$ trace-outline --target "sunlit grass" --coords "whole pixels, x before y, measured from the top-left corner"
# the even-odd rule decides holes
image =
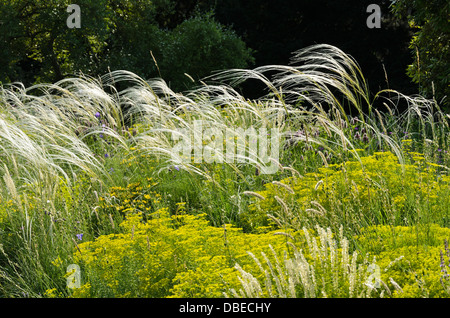
[[[198,88],[185,92],[174,92],[163,79],[145,80],[128,71],[116,71],[99,78],[83,76],[65,79],[57,83],[37,85],[27,88],[18,83],[0,87],[0,237],[0,289],[6,297],[39,297],[56,288],[63,297],[72,293],[65,287],[64,266],[54,266],[55,260],[65,265],[71,264],[80,244],[113,234],[123,235],[120,225],[127,215],[141,212],[146,222],[157,209],[167,209],[170,215],[204,215],[210,225],[219,228],[230,223],[243,230],[241,240],[252,234],[263,234],[271,230],[296,231],[321,227],[338,232],[341,228],[350,241],[366,227],[379,225],[414,226],[432,223],[445,227],[450,225],[446,196],[448,192],[449,138],[448,115],[441,111],[435,101],[416,96],[406,96],[393,90],[384,90],[372,96],[362,70],[352,58],[337,48],[327,45],[316,45],[294,53],[291,65],[269,65],[254,69],[230,70],[219,72],[199,83]],[[207,128],[232,132],[227,138],[238,141],[245,129],[254,127],[279,130],[279,151],[274,159],[258,152],[246,141],[240,160],[227,160],[222,147],[212,149],[217,160],[210,162],[194,162],[194,151],[182,161],[173,136],[193,138],[199,121]],[[266,88],[260,98],[251,100],[240,94],[237,85],[249,79],[260,81]],[[378,167],[375,154],[390,155],[384,167]],[[266,174],[264,168],[268,161],[277,168],[275,172]],[[245,275],[243,289],[253,276],[241,268],[240,274]],[[286,258],[286,264],[272,263],[282,267],[300,259]],[[399,111],[399,102],[408,104],[406,111]],[[268,277],[275,281],[283,276],[279,273]],[[293,287],[287,282],[280,290]]]

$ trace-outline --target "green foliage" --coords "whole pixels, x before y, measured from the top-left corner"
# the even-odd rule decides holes
[[[7,1],[0,2],[0,11],[2,18],[0,37],[2,45],[3,62],[0,71],[0,81],[6,82],[19,80],[27,84],[42,81],[53,81],[60,80],[65,76],[81,70],[87,73],[96,71],[95,66],[98,55],[105,47],[108,34],[110,30],[112,13],[107,11],[108,5],[106,0],[97,1],[93,3],[82,0],[76,3],[83,9],[82,16],[83,20],[81,29],[69,29],[66,24],[66,20],[69,14],[66,10],[70,2],[66,1]]]
[[[0,23],[0,41],[2,49],[0,55],[3,62],[0,68],[0,82],[21,81],[27,85],[40,82],[54,82],[79,72],[94,76],[99,76],[114,70],[128,70],[146,78],[164,76],[165,80],[172,83],[174,89],[185,89],[193,84],[183,73],[198,79],[210,74],[214,70],[237,67],[246,67],[251,60],[251,52],[239,37],[216,22],[209,14],[189,19],[172,29],[166,26],[176,14],[174,10],[175,2],[170,0],[156,1],[126,1],[104,0],[93,2],[82,0],[77,2],[81,11],[81,28],[67,28],[66,21],[69,15],[66,11],[69,1],[21,1],[0,1],[0,12],[2,19]]]
[[[414,29],[415,33],[410,43],[411,54],[414,59],[414,63],[409,66],[407,72],[414,82],[420,85],[421,93],[425,96],[430,97],[434,97],[447,108],[450,106],[449,98],[450,90],[450,76],[448,71],[450,67],[449,63],[450,59],[450,40],[449,25],[450,5],[448,1],[444,0],[431,2],[424,0],[399,0],[393,1],[392,8],[393,12],[399,17],[407,17],[412,28]]]
[[[22,188],[17,197],[11,196],[9,200],[7,195],[3,194],[0,203],[0,213],[3,217],[0,227],[0,235],[1,239],[0,248],[0,292],[7,297],[41,297],[47,289],[57,288],[60,292],[61,296],[66,295],[64,276],[66,265],[73,263],[73,252],[74,242],[92,239],[91,233],[93,233],[92,225],[89,219],[89,208],[85,203],[95,201],[96,185],[88,176],[79,174],[76,181],[70,187],[62,178],[54,188],[53,199],[49,200],[41,195],[40,190],[30,185]],[[58,266],[53,265],[57,259]],[[54,280],[55,276],[60,278]]]
[[[168,78],[173,86],[181,88],[186,81],[185,73],[197,80],[210,75],[212,71],[219,71],[227,69],[231,67],[238,68],[244,68],[253,62],[251,55],[251,50],[247,49],[245,44],[233,31],[226,28],[215,21],[211,14],[204,16],[200,16],[189,19],[177,26],[170,34],[166,44],[162,49],[163,55],[161,66],[161,71],[163,78]]]
[[[221,227],[210,226],[203,215],[195,216],[185,214],[182,209],[178,215],[170,217],[166,209],[162,209],[152,214],[152,218],[142,223],[142,213],[129,213],[121,226],[121,233],[100,236],[93,241],[79,244],[74,260],[81,265],[85,277],[81,288],[74,290],[72,297],[221,297],[225,296],[264,297],[359,297],[377,296],[378,292],[363,284],[368,276],[367,267],[369,263],[367,259],[361,259],[356,252],[350,254],[349,245],[341,229],[339,239],[334,239],[331,231],[317,227],[317,234],[304,229],[292,234],[283,233],[247,234],[227,223]]]

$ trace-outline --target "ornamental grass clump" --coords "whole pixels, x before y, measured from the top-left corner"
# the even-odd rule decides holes
[[[19,85],[1,86],[0,91],[0,135],[2,154],[0,158],[2,174],[8,169],[19,187],[24,184],[35,184],[37,192],[41,188],[41,195],[49,195],[51,184],[58,184],[58,177],[64,177],[68,183],[73,181],[75,173],[86,173],[98,180],[107,181],[108,175],[98,154],[94,152],[93,146],[88,140],[91,135],[100,135],[111,138],[109,142],[109,148],[120,147],[127,147],[124,138],[118,133],[123,125],[123,119],[119,104],[113,95],[107,94],[99,84],[92,79],[84,78],[74,78],[63,80],[54,84],[41,84],[26,88]]]
[[[47,289],[57,288],[61,295],[67,295],[64,282],[60,279],[65,271],[65,266],[73,263],[72,254],[76,244],[93,238],[92,225],[89,218],[90,208],[86,202],[96,202],[95,194],[101,187],[97,182],[93,182],[89,175],[78,174],[69,185],[63,177],[54,186],[50,197],[40,195],[33,184],[22,186],[15,199],[7,200],[0,198],[0,234],[1,238],[0,249],[0,258],[2,265],[0,272],[0,293],[9,297],[41,297]]]
[[[324,229],[316,225],[316,236],[312,235],[312,231],[305,228],[300,231],[303,238],[303,244],[293,242],[289,244],[294,250],[289,254],[285,251],[281,260],[277,253],[271,246],[271,252],[275,261],[269,259],[263,251],[259,257],[248,251],[248,253],[254,261],[260,273],[244,270],[239,264],[235,266],[240,275],[239,280],[242,286],[239,290],[232,289],[230,295],[237,297],[279,297],[283,298],[290,297],[308,298],[339,297],[351,298],[356,297],[382,297],[386,291],[391,292],[381,280],[373,281],[370,276],[369,266],[377,266],[375,262],[370,263],[366,255],[361,258],[357,250],[350,252],[349,241],[344,237],[342,228],[340,229],[338,238],[331,232],[330,228]]]

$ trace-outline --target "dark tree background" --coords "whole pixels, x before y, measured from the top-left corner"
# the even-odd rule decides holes
[[[408,46],[412,34],[406,19],[399,19],[394,17],[389,7],[391,1],[355,0],[338,1],[320,0],[288,0],[282,1],[260,0],[225,0],[215,2],[214,7],[218,21],[227,25],[232,25],[233,29],[240,35],[250,48],[256,50],[255,59],[257,65],[276,64],[288,64],[292,52],[313,44],[327,43],[338,47],[355,58],[367,78],[371,90],[375,92],[388,87],[395,89],[407,94],[417,93],[417,89],[406,74],[406,70],[412,59]],[[367,6],[372,3],[376,3],[381,7],[382,21],[380,29],[369,29],[365,23],[370,13],[366,12]]]
[[[450,1],[446,0],[395,0],[392,9],[398,19],[406,18],[414,32],[409,48],[414,60],[412,64],[408,66],[407,73],[410,78],[418,85],[420,94],[428,98],[433,98],[448,111],[450,110],[450,67]]]
[[[114,0],[77,0],[81,8],[82,29],[69,29],[66,25],[68,0],[0,0],[0,83],[20,81],[27,85],[39,82],[52,82],[79,72],[97,76],[115,69],[126,69],[146,78],[161,76],[177,91],[190,88],[192,84],[185,72],[197,80],[223,69],[253,67],[270,64],[289,64],[292,52],[310,45],[324,43],[334,45],[354,57],[359,64],[373,94],[384,88],[391,88],[406,94],[429,93],[433,81],[443,94],[448,89],[449,67],[448,23],[448,11],[450,4],[447,0],[428,1],[422,0],[286,0],[282,1],[266,0],[151,0],[122,1]],[[365,11],[371,3],[380,5],[382,16],[381,28],[368,29],[366,21],[370,13]],[[249,83],[242,88],[247,97],[261,96],[260,86]],[[420,52],[424,65],[415,65],[415,52]],[[424,31],[417,37],[418,27],[425,25]],[[151,50],[158,63],[158,70],[149,51]]]

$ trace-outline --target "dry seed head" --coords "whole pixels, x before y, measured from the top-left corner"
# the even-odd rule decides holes
[[[274,184],[284,188],[289,192],[292,194],[294,194],[294,190],[291,188],[286,184],[282,183],[278,181],[272,181],[272,184]]]
[[[327,213],[326,209],[318,202],[316,201],[311,201],[311,204],[315,206],[319,209],[322,214],[323,215]]]
[[[276,196],[274,196],[275,200],[282,206],[287,216],[289,214],[289,210],[287,205],[280,197]]]
[[[389,277],[389,279],[392,284],[396,290],[402,293],[403,293],[403,291],[399,284],[394,281],[392,277]]]
[[[244,191],[243,194],[250,196],[256,197],[262,200],[266,200],[264,199],[266,198],[258,193],[250,191]]]
[[[291,234],[284,232],[276,232],[272,234],[275,235],[282,235],[287,237],[295,241],[295,239]]]
[[[295,169],[294,168],[285,166],[284,168],[283,166],[283,170],[287,170],[292,172],[294,174],[298,175],[298,177],[302,178],[303,176]]]
[[[115,228],[114,222],[111,214],[109,214],[109,219],[113,229]]]
[[[4,165],[5,169],[5,174],[3,177],[4,181],[9,192],[12,198],[18,203],[19,203],[19,198],[18,196],[16,187],[14,182],[12,178],[6,165]]]
[[[328,168],[328,163],[326,158],[322,152],[320,151],[318,151],[319,154],[326,168],[327,166]]]
[[[278,161],[276,159],[272,158],[269,159],[274,163],[278,165],[278,166],[281,170],[284,169],[283,165]]]
[[[270,214],[267,214],[267,217],[273,221],[280,227],[282,227],[282,224],[280,220],[274,216]]]
[[[319,180],[315,186],[314,190],[315,189],[316,192],[318,190],[319,186],[323,184],[323,180]]]
[[[324,216],[324,214],[320,211],[316,209],[310,208],[309,208],[304,211],[306,212],[313,212],[313,213],[318,215],[320,216]]]
[[[332,135],[330,130],[327,124],[323,118],[319,117],[318,118],[318,119],[321,124],[324,128],[327,133],[327,134],[330,138]]]

